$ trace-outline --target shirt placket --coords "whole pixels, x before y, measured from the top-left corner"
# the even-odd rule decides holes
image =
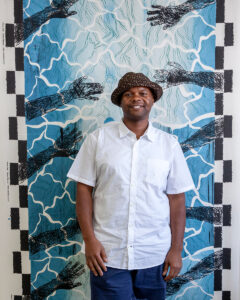
[[[135,141],[133,145],[132,152],[131,172],[130,183],[130,187],[129,208],[128,229],[128,242],[127,246],[128,252],[128,268],[133,270],[134,266],[134,237],[135,223],[136,203],[136,196],[137,188],[136,190],[137,184],[137,173],[136,175],[137,170],[138,146],[139,142]]]

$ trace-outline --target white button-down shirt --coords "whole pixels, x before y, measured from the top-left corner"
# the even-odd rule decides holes
[[[173,136],[153,127],[150,121],[147,131],[137,140],[136,135],[127,128],[122,121],[109,123],[98,129],[89,135],[84,142],[68,174],[69,177],[77,181],[94,187],[93,200],[93,225],[96,238],[101,242],[105,249],[108,260],[107,266],[122,269],[143,269],[162,264],[171,245],[171,235],[169,223],[169,202],[167,194],[177,194],[195,188],[185,159],[179,144]]]

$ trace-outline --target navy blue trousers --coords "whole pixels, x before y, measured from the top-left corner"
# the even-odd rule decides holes
[[[94,276],[92,272],[90,272],[91,298],[93,300],[136,300],[140,299],[149,300],[164,300],[166,292],[166,283],[163,279],[162,273],[163,271],[163,264],[161,265],[150,268],[138,270],[131,270],[119,269],[107,267],[107,272],[102,272],[105,274],[102,276]]]

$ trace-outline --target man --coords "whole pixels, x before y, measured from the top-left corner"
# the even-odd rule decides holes
[[[184,192],[194,188],[193,182],[180,146],[174,137],[158,129],[154,128],[149,120],[149,114],[153,105],[162,96],[162,88],[141,73],[129,72],[121,78],[111,97],[112,102],[122,108],[124,118],[119,122],[111,122],[96,130],[87,137],[80,150],[68,174],[70,178],[78,181],[77,192],[76,211],[85,244],[86,262],[91,271],[90,276],[92,300],[122,300],[139,299],[158,300],[165,299],[166,282],[178,275],[182,265],[181,253],[182,249],[185,224],[185,199]]]

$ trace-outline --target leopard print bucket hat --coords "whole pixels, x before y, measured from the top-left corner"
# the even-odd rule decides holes
[[[151,80],[142,73],[127,72],[119,81],[118,86],[113,92],[111,96],[111,101],[116,105],[120,106],[121,98],[122,94],[126,91],[133,87],[147,87],[152,91],[154,99],[155,102],[159,100],[162,95],[163,91],[161,86],[154,82],[150,81]]]

